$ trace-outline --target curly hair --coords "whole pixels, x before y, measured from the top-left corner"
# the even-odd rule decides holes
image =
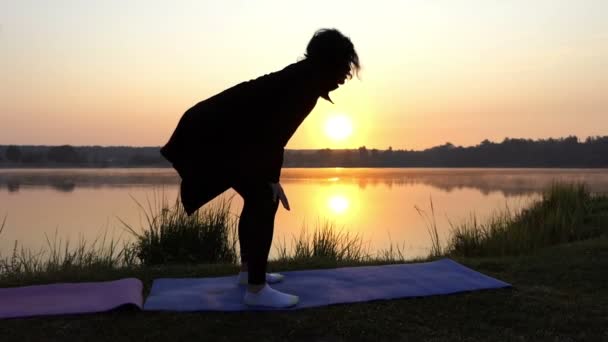
[[[357,76],[361,68],[358,55],[351,40],[336,29],[319,29],[314,34],[307,46],[305,56],[308,59],[328,69],[348,69],[346,75],[349,79],[353,77],[353,73]]]

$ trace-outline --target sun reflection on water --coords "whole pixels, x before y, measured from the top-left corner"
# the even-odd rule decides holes
[[[334,195],[330,197],[328,201],[328,205],[332,212],[336,214],[341,214],[345,213],[348,209],[350,204],[348,199],[346,196],[342,195]]]

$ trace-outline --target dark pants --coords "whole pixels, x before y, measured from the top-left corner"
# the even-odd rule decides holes
[[[248,263],[248,280],[249,284],[264,284],[266,281],[265,277],[268,257],[273,237],[274,221],[278,206],[278,201],[274,202],[272,195],[272,188],[268,182],[243,181],[233,186],[233,189],[244,199],[244,205],[240,218],[238,228],[239,240],[241,251],[241,263]]]

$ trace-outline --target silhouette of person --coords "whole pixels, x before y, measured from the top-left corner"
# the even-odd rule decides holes
[[[289,307],[298,303],[298,297],[277,291],[267,284],[283,280],[283,274],[266,273],[267,261],[273,236],[274,222],[279,199],[285,209],[290,210],[288,200],[279,182],[285,146],[295,131],[315,106],[319,97],[331,102],[329,92],[335,90],[360,69],[359,58],[350,39],[335,29],[321,29],[316,31],[309,42],[303,59],[280,70],[236,85],[195,105],[184,113],[166,145],[161,148],[161,154],[170,161],[181,177],[180,196],[185,211],[189,216],[206,203],[231,187],[243,198],[244,203],[238,226],[239,240],[241,251],[241,271],[239,275],[239,283],[248,284],[243,301],[248,305],[272,307]]]

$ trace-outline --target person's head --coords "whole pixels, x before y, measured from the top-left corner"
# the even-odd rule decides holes
[[[312,62],[315,66],[319,68],[322,78],[323,85],[328,92],[336,89],[348,79],[352,78],[353,74],[357,75],[360,69],[359,58],[353,44],[350,39],[335,29],[319,29],[313,36],[308,44],[305,55],[306,59]]]

